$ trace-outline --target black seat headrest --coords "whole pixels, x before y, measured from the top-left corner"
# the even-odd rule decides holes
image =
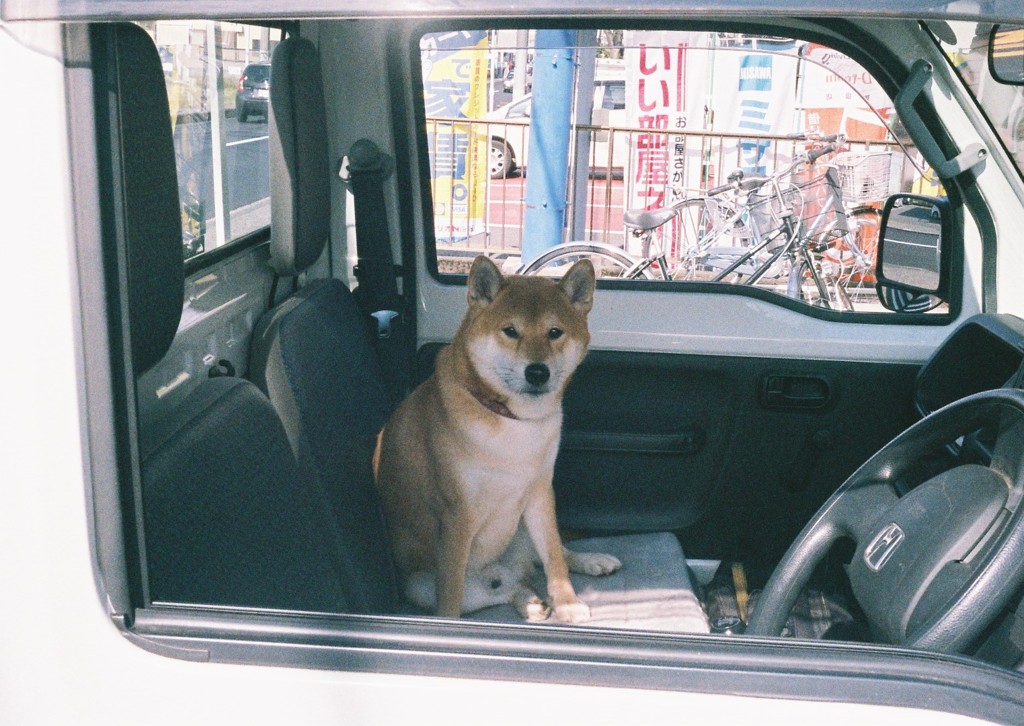
[[[301,38],[288,38],[279,44],[272,56],[270,100],[270,160],[272,219],[271,264],[280,275],[295,276],[316,262],[328,241],[330,222],[330,191],[331,174],[326,126],[326,116],[319,54],[312,42]]]
[[[93,32],[97,108],[110,122],[111,185],[115,208],[120,208],[126,248],[128,309],[132,354],[136,376],[150,368],[163,357],[175,336],[182,312],[184,276],[180,207],[173,136],[168,99],[160,56],[151,37],[139,26],[128,23],[95,26]]]

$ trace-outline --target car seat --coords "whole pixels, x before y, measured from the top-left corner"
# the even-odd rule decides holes
[[[227,377],[205,380],[161,422],[141,420],[140,483],[133,496],[141,498],[143,516],[139,533],[145,552],[150,602],[258,607],[329,612],[349,610],[337,556],[341,540],[315,488],[300,476],[283,427],[268,399],[249,381]],[[98,84],[97,105],[114,120],[112,144],[122,152],[108,170],[114,178],[115,207],[122,210],[120,230],[107,244],[124,246],[128,349],[135,380],[161,360],[174,339],[182,310],[184,274],[180,211],[170,115],[160,57],[152,40],[142,28],[128,23],[98,26],[94,35]]]
[[[299,463],[327,492],[342,535],[348,566],[346,592],[368,612],[412,612],[412,606],[398,601],[393,564],[372,476],[371,457],[374,440],[390,413],[391,405],[380,361],[371,338],[371,322],[339,279],[310,281],[257,322],[250,358],[250,377],[266,392],[283,419]],[[325,248],[329,236],[331,175],[319,58],[315,46],[307,39],[289,38],[277,46],[271,63],[272,265],[279,276],[295,278],[312,266]],[[709,627],[691,582],[682,549],[673,534],[660,533],[601,538],[569,545],[616,554],[624,563],[620,571],[607,577],[572,576],[578,593],[591,607],[593,624],[707,632]],[[510,605],[474,613],[473,619],[514,622],[522,619]]]

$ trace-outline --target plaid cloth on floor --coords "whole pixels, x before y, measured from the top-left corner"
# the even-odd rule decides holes
[[[854,617],[839,598],[826,594],[820,590],[808,588],[803,591],[794,606],[781,635],[787,637],[806,639],[820,639],[833,625],[848,624],[854,622]],[[731,621],[739,616],[735,591],[731,582],[717,579],[707,587],[705,598],[708,617],[714,630],[716,623]],[[755,609],[761,591],[753,591],[750,596],[748,608],[751,614]]]

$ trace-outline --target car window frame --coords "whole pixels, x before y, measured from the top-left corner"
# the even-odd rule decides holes
[[[656,287],[643,281],[598,278],[598,289],[635,291],[646,290],[670,291],[674,293],[739,295],[760,300],[798,312],[810,318],[855,325],[879,324],[945,327],[960,317],[963,309],[964,259],[962,241],[965,214],[972,214],[982,230],[986,245],[993,244],[994,227],[982,196],[972,189],[963,190],[951,183],[947,198],[952,211],[950,223],[955,236],[950,262],[949,296],[945,312],[933,311],[926,315],[892,311],[849,313],[815,307],[759,287],[694,281],[657,281]],[[807,27],[781,24],[787,18],[772,19],[761,25],[727,19],[716,21],[679,21],[672,23],[616,22],[616,26],[629,26],[637,29],[710,30],[740,34],[772,36],[784,29],[787,38],[823,44],[845,54],[862,66],[889,97],[893,99],[909,73],[886,48],[878,48],[876,53],[868,53],[852,41],[838,38],[824,29],[825,22],[809,19]],[[427,271],[432,278],[443,285],[465,286],[467,275],[443,272],[438,268],[437,245],[433,230],[432,198],[423,87],[422,82],[414,89],[410,103],[415,119],[416,152],[422,169],[426,170],[419,186],[425,198],[422,205],[424,224]],[[448,22],[430,21],[418,26],[419,37],[432,32],[479,29],[480,22],[459,19]],[[524,22],[496,21],[487,24],[492,28],[535,29],[546,27],[543,21]],[[418,46],[409,49],[413,71],[422,75],[421,59]],[[861,38],[862,34],[853,23],[838,20],[828,25],[846,25],[850,38]],[[581,17],[573,26],[582,29],[597,29],[601,24]],[[922,116],[939,128],[932,108],[923,109]]]
[[[1001,720],[1010,712],[1024,714],[1024,693],[1011,675],[958,657],[915,653],[874,646],[826,645],[819,651],[800,642],[738,643],[725,637],[695,640],[682,636],[636,638],[634,634],[554,628],[545,631],[531,626],[491,626],[462,622],[441,622],[398,617],[389,618],[241,611],[192,605],[177,607],[143,606],[119,623],[130,643],[152,654],[195,663],[227,663],[372,674],[430,675],[445,678],[492,679],[621,688],[640,688],[815,700],[828,700],[913,707],[925,703],[934,709]],[[98,236],[79,254],[80,278],[91,293],[84,296],[83,327],[116,314],[115,301],[104,299],[102,270],[97,263],[105,252]],[[83,394],[95,415],[86,417],[91,440],[114,447],[109,392],[102,385]],[[95,509],[93,527],[107,531],[107,516],[121,515],[131,504],[112,498],[107,507]],[[105,488],[120,477],[109,461],[93,462],[93,485]],[[115,356],[98,355],[92,375],[105,381]],[[97,571],[98,588],[102,590],[123,571]],[[79,160],[95,156],[95,149],[82,143],[74,151]],[[826,669],[836,682],[823,682],[821,670]],[[80,331],[82,341],[95,338]]]

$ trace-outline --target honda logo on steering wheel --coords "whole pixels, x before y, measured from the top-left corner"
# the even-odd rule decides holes
[[[875,572],[880,571],[892,556],[906,536],[898,524],[892,522],[880,531],[866,548],[864,554],[864,559],[869,568]]]

